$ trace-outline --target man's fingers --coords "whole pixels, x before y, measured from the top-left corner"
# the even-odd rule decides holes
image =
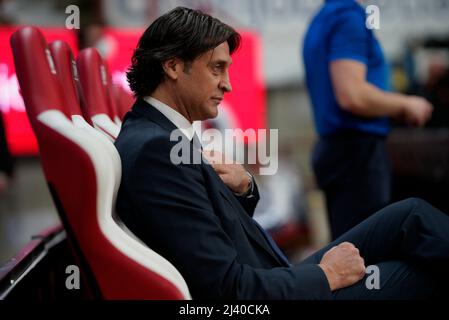
[[[347,248],[355,248],[354,244],[353,244],[349,242],[343,242],[339,244],[340,247]]]
[[[214,169],[217,173],[226,173],[230,170],[227,170],[227,166],[226,165],[214,163],[213,165],[212,163],[212,165]]]
[[[230,182],[229,179],[229,175],[227,174],[219,174],[219,176],[225,184],[228,184]]]
[[[361,272],[360,277],[363,278],[365,276],[366,272],[366,267],[364,259],[361,257],[360,256]]]

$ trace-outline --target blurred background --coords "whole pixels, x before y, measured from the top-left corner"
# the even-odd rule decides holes
[[[225,100],[222,113],[212,125],[217,127],[262,128],[279,129],[279,167],[275,176],[255,176],[260,186],[262,199],[256,211],[256,219],[273,234],[275,239],[293,260],[300,261],[305,255],[330,241],[323,195],[316,187],[310,163],[311,149],[316,139],[309,98],[305,86],[301,54],[303,37],[311,18],[321,4],[321,0],[80,0],[0,0],[0,106],[3,122],[5,147],[11,156],[2,152],[5,164],[4,174],[0,170],[0,265],[7,261],[39,231],[59,221],[40,166],[37,145],[27,121],[19,91],[8,38],[19,26],[32,25],[40,27],[48,40],[65,39],[76,53],[84,47],[95,46],[108,62],[115,84],[128,92],[125,74],[132,52],[141,33],[158,16],[179,5],[201,10],[215,16],[239,30],[244,36],[244,44],[236,59],[231,71],[234,92]],[[380,6],[380,29],[376,31],[390,65],[392,91],[422,95],[431,101],[435,108],[432,120],[422,129],[411,129],[395,124],[388,145],[393,166],[394,181],[393,190],[395,200],[411,196],[422,197],[440,209],[449,212],[449,18],[449,0],[404,0],[372,1],[364,3]],[[66,29],[66,22],[71,13],[65,10],[72,5],[79,7],[80,29]]]

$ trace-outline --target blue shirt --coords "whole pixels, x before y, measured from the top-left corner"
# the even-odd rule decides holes
[[[354,130],[381,135],[387,135],[389,131],[389,121],[387,117],[371,118],[360,117],[342,109],[337,102],[332,86],[329,68],[330,62],[342,59],[351,59],[365,64],[367,68],[367,81],[383,90],[388,90],[388,69],[381,46],[371,30],[365,26],[366,15],[365,10],[353,0],[327,0],[318,13],[314,17],[306,34],[304,41],[303,56],[305,67],[307,84],[312,103],[315,123],[316,128],[320,136],[324,136],[348,130]]]

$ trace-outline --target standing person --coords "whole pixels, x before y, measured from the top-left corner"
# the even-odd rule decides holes
[[[356,0],[327,0],[312,20],[304,40],[303,56],[308,87],[312,104],[316,129],[320,138],[314,149],[312,159],[313,168],[318,185],[325,193],[332,237],[336,238],[375,212],[389,203],[391,191],[391,174],[385,141],[390,129],[389,118],[401,119],[410,125],[421,127],[431,118],[432,106],[423,98],[388,92],[388,69],[382,49],[372,30],[365,26],[366,15],[365,11]]]

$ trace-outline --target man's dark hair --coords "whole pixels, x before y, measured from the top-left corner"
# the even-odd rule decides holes
[[[164,72],[162,66],[163,62],[173,58],[179,58],[187,63],[191,62],[200,55],[216,47],[227,40],[231,55],[240,45],[241,37],[233,28],[223,23],[219,20],[199,11],[183,7],[178,7],[158,18],[148,27],[141,37],[135,50],[132,59],[132,64],[127,73],[127,78],[131,89],[136,97],[141,97],[151,94],[164,79]]]

